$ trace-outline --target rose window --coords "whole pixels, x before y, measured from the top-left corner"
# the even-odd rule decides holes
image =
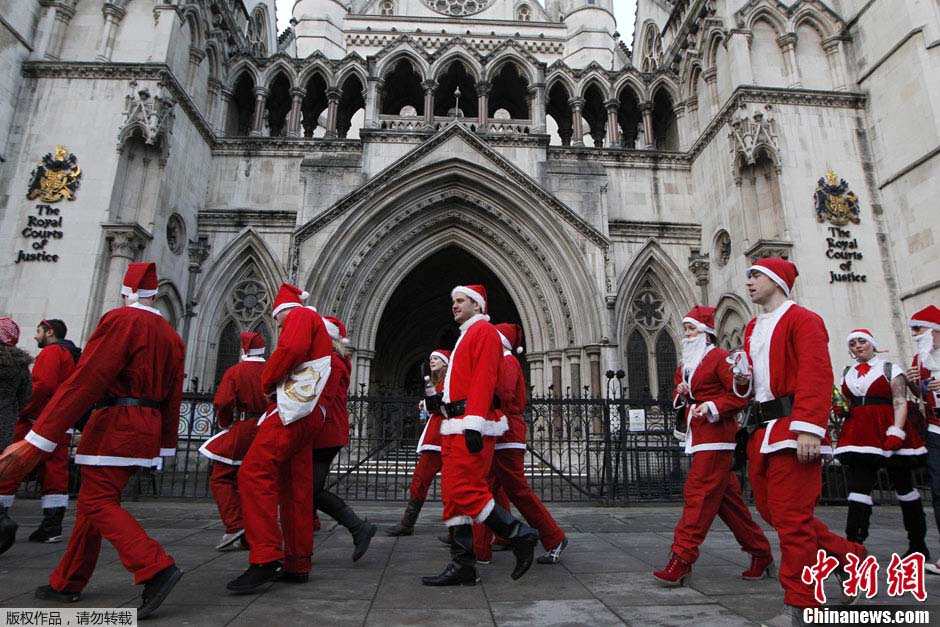
[[[450,16],[456,17],[472,15],[482,11],[492,4],[493,0],[424,0],[425,4],[434,11]]]
[[[233,314],[241,321],[250,322],[262,315],[266,311],[268,304],[268,294],[261,283],[252,279],[239,282],[233,290],[230,305]]]

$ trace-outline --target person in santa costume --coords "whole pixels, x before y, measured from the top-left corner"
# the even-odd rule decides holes
[[[419,456],[409,489],[409,500],[398,524],[385,531],[388,536],[408,536],[413,535],[416,522],[427,497],[432,482],[442,466],[441,453],[441,437],[440,428],[443,417],[440,411],[440,396],[443,390],[444,381],[452,352],[444,349],[436,349],[429,355],[430,383],[436,389],[436,394],[420,401],[419,410],[427,413],[428,417],[418,443],[417,450]]]
[[[215,549],[222,551],[238,543],[245,547],[243,517],[238,486],[238,471],[257,432],[259,419],[267,408],[268,400],[261,388],[261,378],[265,362],[266,344],[263,335],[253,332],[241,332],[240,339],[242,351],[239,363],[229,368],[224,374],[216,391],[213,403],[220,432],[205,442],[199,449],[200,453],[213,461],[209,484],[225,529],[224,534]]]
[[[751,558],[750,567],[740,574],[743,580],[759,580],[773,575],[773,558],[768,540],[754,520],[743,498],[737,475],[732,470],[737,424],[736,414],[746,406],[747,401],[733,393],[733,377],[727,362],[728,352],[716,346],[715,307],[696,306],[683,319],[682,360],[677,369],[674,380],[676,385],[673,407],[685,409],[685,452],[693,456],[684,487],[684,506],[681,518],[675,529],[670,559],[665,568],[653,573],[656,579],[666,586],[680,586],[692,574],[692,564],[699,558],[699,548],[716,516],[728,526],[740,546]]]
[[[497,332],[487,316],[486,291],[482,285],[456,286],[451,293],[453,318],[460,326],[460,335],[451,354],[451,362],[445,377],[442,400],[443,420],[441,424],[443,466],[441,483],[445,525],[453,530],[452,560],[440,575],[422,578],[422,584],[432,586],[475,585],[477,578],[473,541],[472,522],[485,523],[498,535],[510,541],[516,561],[511,577],[518,580],[530,567],[534,558],[534,548],[538,541],[538,533],[515,518],[495,501],[489,489],[488,480],[496,439],[509,429],[506,417],[495,412],[493,404],[502,356],[502,345]]]
[[[302,305],[309,295],[295,286],[282,284],[274,300],[272,314],[281,328],[276,348],[269,358],[262,372],[262,392],[277,397],[259,421],[258,431],[244,459],[238,476],[246,538],[249,545],[249,569],[227,584],[227,589],[236,594],[249,593],[275,579],[290,583],[303,583],[309,580],[314,532],[313,443],[327,416],[320,398],[330,376],[332,343],[323,320],[313,307]]]
[[[495,325],[503,347],[503,353],[495,395],[499,401],[499,412],[506,416],[509,429],[496,440],[490,478],[492,491],[500,505],[508,510],[510,503],[514,505],[528,524],[537,530],[545,551],[536,561],[541,564],[554,564],[559,562],[562,554],[569,544],[564,532],[529,485],[525,476],[524,466],[527,436],[527,425],[523,417],[527,402],[527,387],[521,365],[516,355],[523,354],[523,328],[517,324],[502,323]],[[475,546],[482,550],[484,557],[489,557],[492,534],[487,526],[480,526],[484,532],[482,538],[475,525]]]
[[[32,373],[32,396],[30,401],[20,412],[14,431],[14,442],[23,439],[56,390],[73,372],[82,351],[66,338],[67,328],[62,320],[50,319],[39,322],[35,339],[40,350],[34,362]],[[53,543],[62,542],[62,523],[68,503],[68,467],[72,430],[67,430],[52,455],[39,464],[38,469],[43,519],[39,527],[29,537],[30,542]],[[0,554],[9,549],[15,540],[16,524],[9,517],[8,511],[13,504],[19,482],[0,482],[0,505],[6,510],[0,517],[10,519],[0,523]]]
[[[932,305],[915,313],[908,322],[915,345],[915,354],[911,368],[907,370],[906,375],[909,388],[919,400],[920,407],[927,420],[927,464],[930,477],[932,503],[936,524],[940,531],[940,309]],[[940,561],[925,564],[925,570],[933,574],[940,574]]]
[[[847,337],[848,352],[858,363],[843,370],[840,388],[850,408],[842,427],[834,454],[847,469],[848,505],[846,536],[849,540],[862,544],[867,540],[873,503],[871,494],[879,468],[885,467],[901,509],[903,523],[910,543],[904,556],[920,551],[929,562],[930,554],[926,544],[926,521],[920,493],[914,486],[912,468],[920,462],[927,451],[922,438],[908,418],[907,386],[904,369],[877,356],[877,342],[868,329],[855,329]]]
[[[184,345],[178,334],[152,305],[159,288],[155,263],[130,263],[121,290],[125,306],[105,313],[94,331],[74,372],[57,390],[22,441],[9,446],[0,458],[0,476],[24,474],[44,457],[53,454],[66,433],[93,405],[95,409],[84,428],[73,460],[81,466],[82,482],[77,501],[75,525],[64,555],[46,585],[36,589],[36,598],[75,603],[94,571],[103,537],[114,546],[123,565],[144,588],[137,618],[148,616],[156,610],[182,576],[182,572],[157,541],[148,536],[136,519],[120,505],[121,492],[138,467],[162,467],[162,457],[175,455],[184,370]]]
[[[814,510],[822,488],[821,454],[831,452],[827,433],[833,386],[833,372],[828,350],[828,335],[823,321],[817,314],[794,303],[789,296],[799,272],[794,264],[782,258],[772,257],[756,261],[748,268],[746,285],[750,299],[762,309],[761,313],[749,322],[745,329],[744,354],[735,357],[735,392],[756,402],[756,425],[748,443],[749,477],[757,508],[763,518],[776,529],[780,540],[781,558],[778,578],[784,590],[784,612],[764,623],[772,627],[802,621],[802,608],[817,607],[812,584],[802,582],[803,569],[816,563],[818,548],[841,561],[834,575],[842,577],[849,552],[864,558],[865,547],[834,534],[815,515]],[[856,597],[844,597],[844,603]]]
[[[333,316],[323,316],[332,344],[330,377],[321,397],[326,416],[324,425],[315,438],[313,446],[314,481],[314,500],[316,509],[332,517],[350,532],[354,545],[352,561],[356,562],[366,553],[377,530],[377,525],[360,518],[342,498],[326,489],[326,481],[333,460],[341,448],[349,443],[348,391],[350,380],[351,365],[347,347],[349,343],[346,327],[341,320]]]

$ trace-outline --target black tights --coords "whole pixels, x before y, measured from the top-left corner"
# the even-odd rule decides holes
[[[325,489],[326,480],[333,460],[339,451],[341,447],[313,449],[315,503],[316,509],[339,521],[343,511],[347,508],[346,503],[338,496]]]
[[[857,462],[847,466],[847,485],[849,492],[870,495],[876,482],[879,465],[862,462]],[[892,486],[896,493],[900,495],[906,495],[914,490],[911,468],[902,463],[893,463],[889,461],[885,467]]]

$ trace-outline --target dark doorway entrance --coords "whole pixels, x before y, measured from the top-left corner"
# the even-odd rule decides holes
[[[459,330],[452,317],[450,291],[454,286],[464,284],[483,284],[487,290],[489,315],[494,323],[505,322],[520,324],[520,317],[507,289],[492,271],[466,250],[455,246],[449,246],[424,260],[401,280],[381,317],[377,333],[374,358],[371,369],[370,392],[375,393],[402,393],[411,395],[420,393],[422,379],[421,366],[431,351],[437,348],[450,349],[457,341]]]

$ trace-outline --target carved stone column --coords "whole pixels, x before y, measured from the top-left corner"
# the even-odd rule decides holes
[[[530,116],[531,120],[531,133],[544,133],[546,128],[545,83],[537,83],[528,88]]]
[[[268,89],[262,86],[256,86],[254,91],[256,98],[252,121],[252,125],[250,133],[251,136],[263,136],[264,119],[266,104],[266,99],[270,92]]]
[[[369,128],[380,128],[381,94],[384,84],[384,79],[377,77],[370,76],[367,82],[365,104],[365,112],[364,127]]]
[[[645,138],[645,148],[650,149],[655,149],[655,142],[652,111],[653,113],[653,103],[648,101],[640,104],[641,113],[642,115]]]
[[[797,34],[792,32],[782,35],[776,39],[783,53],[787,67],[788,77],[788,87],[801,87],[801,76],[795,52],[795,48],[798,40]]]
[[[702,305],[708,306],[708,295],[707,288],[709,281],[709,272],[710,262],[708,253],[701,253],[699,249],[692,249],[689,259],[689,269],[695,278],[696,285],[700,287],[700,301]]]
[[[478,96],[478,125],[477,132],[486,132],[488,120],[488,97],[492,87],[491,83],[483,81],[476,83],[476,88]]]
[[[290,93],[292,98],[292,104],[288,120],[288,137],[301,137],[301,112],[302,102],[306,92],[305,89],[296,87],[291,89]]]
[[[607,136],[610,146],[615,147],[620,146],[621,142],[621,138],[619,124],[619,110],[620,104],[619,100],[611,98],[604,103],[607,113]]]
[[[848,88],[848,82],[846,75],[844,59],[843,42],[841,36],[836,36],[828,38],[822,42],[823,48],[826,53],[834,90],[843,91]]]
[[[704,72],[702,76],[708,90],[709,101],[709,112],[715,113],[719,105],[719,97],[717,85],[717,68],[711,67]]]
[[[105,311],[118,307],[123,304],[121,293],[123,278],[129,263],[138,260],[141,253],[152,239],[151,235],[136,223],[111,223],[102,225],[108,246],[108,251],[110,256],[107,276],[105,282],[106,288],[102,299]]]
[[[58,1],[44,0],[43,5],[48,7],[52,7],[55,12],[49,41],[45,55],[45,59],[58,61],[64,41],[66,31],[70,21],[75,13],[75,6],[78,0],[70,0]]]
[[[534,390],[534,394],[539,395],[544,395],[545,391],[544,374],[544,354],[536,352],[526,353],[526,358],[529,368],[529,379],[528,384],[530,388]]]
[[[105,23],[97,49],[96,60],[107,62],[111,60],[112,55],[117,32],[120,23],[126,14],[125,8],[127,0],[108,0],[103,4],[102,9]]]
[[[196,239],[190,241],[188,245],[188,254],[189,258],[188,267],[188,278],[186,294],[186,301],[184,305],[184,320],[182,337],[188,344],[192,320],[196,316],[195,309],[197,303],[194,298],[197,280],[204,262],[208,259],[211,249],[206,235],[198,235]]]
[[[433,129],[434,122],[435,93],[439,83],[433,79],[428,79],[421,84],[424,91],[424,125],[426,129]]]
[[[218,133],[218,130],[215,121],[219,98],[222,85],[216,78],[209,78],[207,82],[207,95],[206,108],[204,113],[206,121],[211,128]]]
[[[579,398],[584,394],[581,388],[581,350],[578,348],[570,348],[565,350],[565,356],[568,362],[570,378],[570,392],[572,397]]]
[[[552,398],[558,399],[562,397],[562,369],[561,362],[563,355],[562,351],[558,350],[546,352],[549,361],[551,377],[551,393],[548,395]],[[551,419],[550,427],[553,434],[557,435],[561,433],[562,419],[561,406],[556,406]]]
[[[738,29],[731,29],[729,33],[728,54],[732,86],[743,85],[754,84],[753,71],[750,59],[750,48],[753,38],[753,34],[750,30]]]
[[[338,107],[342,94],[340,90],[334,88],[327,90],[326,94],[328,102],[327,117],[327,127],[324,138],[337,138],[337,119]]]
[[[231,101],[234,95],[234,91],[226,87],[222,86],[220,89],[221,103],[216,116],[215,125],[217,131],[220,135],[224,135],[226,132],[226,116],[231,105]]]
[[[699,135],[700,131],[698,111],[698,95],[694,96],[690,96],[686,101],[686,109],[690,132],[693,139]]]
[[[583,147],[583,125],[582,110],[584,103],[584,99],[577,97],[570,99],[568,102],[572,112],[572,127],[573,133],[571,142],[574,147]]]

